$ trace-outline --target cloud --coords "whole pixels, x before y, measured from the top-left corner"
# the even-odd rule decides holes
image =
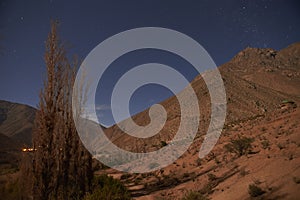
[[[106,112],[112,109],[111,108],[109,105],[105,104],[97,105],[94,107],[93,106],[93,105],[88,104],[88,105],[84,107],[84,111],[81,115],[81,117],[85,118],[100,124],[106,127],[108,127],[112,124],[108,123],[105,124],[104,122],[103,122],[106,116]],[[96,113],[94,113],[94,109],[95,109]],[[100,118],[101,120],[98,119]]]
[[[110,106],[105,104],[100,104],[102,105],[96,105],[95,109],[97,110],[95,111],[100,111],[109,110],[112,108]]]
[[[98,122],[98,117],[104,117],[104,114],[102,112],[106,111],[111,109],[109,105],[103,104],[99,105],[96,105],[95,107],[96,113],[93,112],[93,110],[94,110],[92,105],[89,105],[84,108],[84,112],[82,113],[82,117],[83,117],[90,120],[97,122]]]

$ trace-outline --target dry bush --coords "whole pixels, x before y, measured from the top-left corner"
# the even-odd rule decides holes
[[[266,192],[265,191],[261,189],[258,185],[254,184],[250,184],[248,188],[248,192],[251,197],[257,197],[262,195]]]
[[[199,192],[195,191],[190,191],[181,199],[184,200],[208,200],[208,198]]]
[[[121,182],[106,175],[103,175],[98,177],[94,177],[92,187],[92,191],[85,196],[83,200],[99,200],[103,199],[110,200],[127,200],[131,199],[130,194],[127,190],[126,188]]]
[[[230,143],[225,145],[226,150],[231,153],[235,153],[238,156],[246,155],[247,154],[251,151],[252,147],[252,142],[254,142],[254,139],[252,138],[244,137],[240,137],[237,139],[233,140],[232,139]]]

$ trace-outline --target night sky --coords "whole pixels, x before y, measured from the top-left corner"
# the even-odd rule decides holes
[[[0,0],[0,99],[27,104],[35,107],[38,103],[38,94],[45,76],[45,67],[43,59],[44,51],[44,43],[50,28],[50,19],[57,19],[61,22],[59,32],[61,37],[70,47],[70,54],[76,53],[83,60],[91,50],[102,41],[115,34],[129,29],[148,26],[170,28],[181,32],[191,37],[200,43],[208,52],[217,64],[220,65],[228,61],[237,53],[248,46],[252,47],[281,49],[292,43],[300,41],[300,1],[278,0],[261,1],[255,0],[243,1],[233,0],[177,1],[173,0],[123,1],[83,1],[60,1],[56,0],[44,1],[22,0],[18,1],[12,0]],[[157,50],[140,50],[123,55],[113,63],[102,84],[98,86],[96,101],[99,120],[105,125],[110,125],[114,123],[111,116],[109,104],[112,86],[124,72],[136,65],[151,62],[157,62],[166,64],[177,69],[191,81],[198,73],[184,60],[170,53]],[[170,96],[171,92],[165,88],[154,85],[148,85],[138,89],[132,98],[130,106],[131,114],[136,113]]]

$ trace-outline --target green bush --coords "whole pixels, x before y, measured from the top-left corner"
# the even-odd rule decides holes
[[[249,153],[252,148],[252,144],[251,144],[254,140],[253,138],[243,137],[239,137],[239,138],[235,140],[231,140],[231,142],[230,143],[225,145],[226,150],[229,152],[234,153],[239,156],[245,155]]]
[[[181,199],[184,200],[208,200],[208,198],[200,193],[196,191],[190,191]]]
[[[252,197],[256,197],[260,196],[266,192],[264,191],[260,188],[260,187],[255,184],[250,184],[248,190],[249,195]]]
[[[94,178],[92,186],[92,192],[86,195],[84,199],[85,200],[98,200],[102,199],[109,200],[127,200],[131,199],[130,195],[126,188],[120,181],[106,175],[102,175]]]

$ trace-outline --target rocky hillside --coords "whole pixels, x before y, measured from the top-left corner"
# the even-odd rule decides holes
[[[299,56],[300,45],[297,43],[278,52],[270,49],[264,49],[248,48],[244,50],[227,63],[219,67],[221,73],[224,81],[227,98],[228,107],[227,114],[227,118],[225,126],[268,114],[277,110],[282,101],[292,99],[299,99],[300,90],[298,86],[300,85]],[[107,136],[113,139],[117,145],[119,142],[122,147],[127,146],[124,142],[128,140],[128,149],[132,151],[140,151],[132,146],[132,141],[138,148],[144,145],[151,146],[159,145],[161,140],[170,141],[177,130],[180,119],[180,109],[176,97],[172,97],[161,103],[165,108],[168,113],[168,120],[161,132],[156,136],[146,140],[137,139],[124,134],[116,125],[111,127],[106,130]],[[200,134],[205,132],[208,126],[210,119],[210,99],[208,91],[204,82],[200,74],[191,84],[197,94],[199,101],[201,116],[200,127],[198,133]],[[132,117],[138,125],[145,125],[149,123],[148,110],[146,110]]]
[[[203,159],[198,159],[198,153],[210,120],[210,100],[208,91],[204,82],[200,75],[191,83],[198,96],[201,115],[199,130],[193,144],[185,154],[176,162],[160,171],[144,174],[125,175],[111,170],[107,172],[124,181],[137,199],[179,199],[190,191],[203,196],[214,199],[249,199],[255,196],[272,199],[297,199],[300,195],[299,189],[300,185],[300,142],[299,128],[300,114],[300,42],[279,51],[268,49],[247,48],[239,53],[229,62],[219,67],[225,86],[227,97],[227,117],[221,137],[211,153]],[[114,143],[122,148],[135,152],[146,152],[161,148],[163,143],[170,141],[176,132],[180,121],[180,111],[177,99],[172,97],[161,103],[168,113],[168,119],[163,129],[157,135],[147,139],[138,139],[124,134],[116,125],[107,129],[106,134]],[[134,116],[133,118],[137,124],[142,125],[149,123],[148,110]]]

